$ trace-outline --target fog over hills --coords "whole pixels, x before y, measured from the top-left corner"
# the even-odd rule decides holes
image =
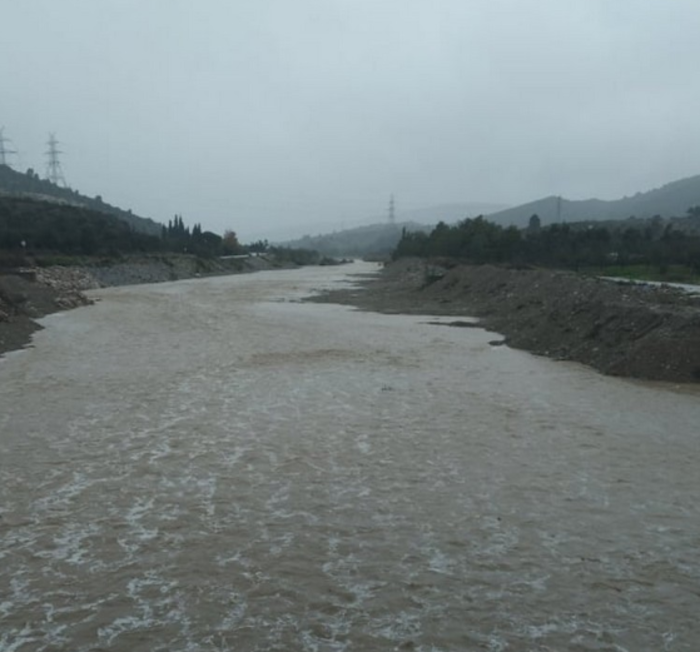
[[[397,210],[397,221],[418,223],[428,225],[433,225],[440,221],[451,223],[469,217],[473,217],[503,211],[509,207],[505,204],[478,202],[462,202],[460,203],[447,203],[428,207],[405,210]],[[379,223],[386,220],[388,216],[377,216],[370,221],[373,223]]]
[[[676,217],[685,215],[688,207],[700,205],[700,174],[669,183],[659,188],[644,192],[638,192],[634,196],[610,201],[596,199],[580,200],[569,200],[561,197],[551,196],[500,211],[488,214],[488,219],[502,225],[514,225],[524,228],[533,214],[537,214],[544,224],[555,222],[574,222],[588,220],[614,220],[625,219],[632,216],[639,218],[648,218],[658,215],[662,217]]]
[[[453,223],[468,217],[483,215],[490,221],[506,226],[513,225],[522,228],[526,227],[531,216],[536,213],[543,223],[620,220],[631,217],[648,218],[658,215],[665,217],[683,217],[691,206],[700,206],[700,175],[668,183],[659,188],[617,200],[590,199],[577,201],[555,196],[551,196],[514,207],[502,209],[499,205],[475,202],[446,204],[418,209],[397,212],[397,224],[390,224],[385,216],[376,216],[371,224],[314,236],[308,236],[284,243],[291,246],[315,249],[325,254],[353,256],[377,254],[384,255],[390,252],[400,239],[402,229],[430,231],[438,222]]]
[[[388,214],[376,215],[363,220],[361,224],[329,233],[305,236],[284,242],[285,246],[313,249],[330,256],[380,256],[387,255],[394,249],[400,238],[403,228],[413,231],[424,230],[429,231],[440,221],[452,223],[465,218],[503,209],[505,205],[483,202],[460,202],[407,210],[397,210],[395,223],[388,222]]]

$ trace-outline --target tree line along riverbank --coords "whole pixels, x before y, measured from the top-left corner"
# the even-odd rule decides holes
[[[532,215],[528,228],[504,227],[481,217],[465,219],[453,225],[440,223],[429,233],[404,231],[393,253],[394,260],[404,257],[446,257],[477,264],[505,264],[521,266],[529,265],[554,269],[564,269],[610,275],[649,278],[669,282],[700,282],[700,206],[688,208],[687,217],[666,219],[657,216],[649,219],[632,218],[600,223],[588,221],[573,223],[558,223],[542,226],[537,215]]]

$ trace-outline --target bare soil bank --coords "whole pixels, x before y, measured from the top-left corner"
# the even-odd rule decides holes
[[[357,288],[331,291],[308,300],[355,305],[362,309],[390,313],[467,316],[479,318],[481,326],[504,335],[508,345],[557,359],[581,362],[611,375],[676,382],[700,382],[700,298],[672,287],[634,284],[587,277],[564,271],[507,269],[488,265],[478,266],[435,264],[416,259],[399,261],[386,266],[379,275],[362,278]],[[456,320],[454,326],[466,326],[465,322]]]

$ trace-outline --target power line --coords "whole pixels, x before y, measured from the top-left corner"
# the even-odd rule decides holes
[[[48,148],[45,154],[48,158],[46,170],[46,175],[47,179],[56,185],[59,185],[64,187],[67,186],[59,159],[59,154],[63,153],[58,147],[59,143],[56,139],[55,134],[51,132],[47,145]]]

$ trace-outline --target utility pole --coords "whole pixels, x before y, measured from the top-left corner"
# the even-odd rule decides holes
[[[395,201],[393,193],[390,197],[388,212],[388,220],[391,225],[395,224]]]
[[[46,176],[48,180],[56,185],[64,186],[65,188],[66,184],[59,158],[59,154],[63,153],[58,148],[59,143],[56,139],[55,134],[51,132],[47,145],[48,148],[45,154],[48,158],[46,172]]]
[[[5,146],[5,143],[11,143],[10,140],[4,137],[4,127],[0,127],[0,165],[5,165],[11,167],[7,160],[7,154],[17,154],[16,150],[7,149]]]

